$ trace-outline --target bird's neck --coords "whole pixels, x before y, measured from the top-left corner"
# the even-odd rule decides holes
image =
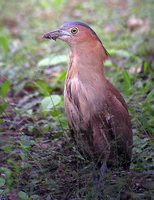
[[[71,49],[70,59],[69,70],[69,75],[77,75],[82,79],[92,79],[97,76],[96,75],[100,77],[105,79],[104,74],[104,68],[103,63],[107,56],[105,50],[100,42],[98,40],[98,42],[90,44],[91,43],[85,44],[87,43],[80,44],[82,45],[72,46]]]

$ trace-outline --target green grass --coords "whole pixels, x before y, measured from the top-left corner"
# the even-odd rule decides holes
[[[112,58],[105,63],[105,69],[106,75],[121,92],[129,106],[129,111],[131,116],[134,136],[134,143],[132,163],[130,172],[116,172],[108,171],[104,181],[104,190],[102,193],[103,199],[126,199],[131,195],[131,199],[152,199],[154,195],[154,190],[153,183],[154,179],[153,172],[153,161],[154,155],[153,151],[154,121],[154,92],[153,88],[154,82],[154,57],[153,38],[154,34],[153,25],[153,4],[152,0],[147,2],[143,0],[129,1],[106,1],[83,1],[55,0],[35,1],[31,0],[19,2],[1,0],[0,5],[0,159],[0,199],[5,198],[27,200],[39,199],[70,200],[76,199],[89,200],[97,199],[98,192],[95,187],[95,183],[92,177],[93,168],[92,164],[82,158],[69,136],[66,117],[64,112],[63,97],[63,89],[67,66],[68,47],[60,41],[56,43],[52,40],[50,43],[43,40],[42,36],[44,32],[54,29],[61,25],[65,21],[74,20],[79,20],[87,22],[98,34],[104,45]],[[133,16],[138,19],[142,19],[142,25],[132,30],[128,22]]]

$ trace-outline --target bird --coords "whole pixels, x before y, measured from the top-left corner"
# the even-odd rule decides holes
[[[64,104],[70,132],[73,139],[83,157],[95,163],[100,167],[102,174],[105,174],[107,168],[118,168],[129,169],[131,161],[132,154],[133,136],[131,122],[126,102],[120,93],[105,76],[104,69],[104,63],[107,58],[108,60],[109,55],[103,44],[93,29],[86,23],[78,21],[69,21],[71,22],[66,22],[56,30],[47,32],[42,37],[46,39],[61,40],[67,43],[70,48],[70,52],[69,61],[64,90]]]

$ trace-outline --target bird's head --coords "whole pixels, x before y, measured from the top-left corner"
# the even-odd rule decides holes
[[[74,22],[69,22],[65,23],[58,29],[57,30],[48,32],[43,35],[43,38],[57,40],[55,39],[59,39],[66,42],[71,48],[73,51],[75,48],[75,52],[77,50],[80,54],[80,55],[85,53],[86,51],[90,56],[90,51],[91,53],[91,58],[96,57],[94,58],[98,57],[104,61],[107,57],[108,59],[108,53],[102,44],[101,40],[99,38],[95,32],[86,24],[82,22],[76,21],[72,21]],[[94,52],[95,50],[95,54]]]
[[[98,41],[101,43],[100,39],[98,37],[94,31],[86,24],[82,22],[74,21],[73,22],[69,22],[65,23],[58,29],[57,30],[46,33],[43,36],[43,38],[57,40],[55,39],[59,39],[62,40],[66,42],[71,46],[83,43],[90,42],[94,42]]]

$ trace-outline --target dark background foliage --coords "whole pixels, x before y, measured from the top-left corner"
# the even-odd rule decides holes
[[[55,200],[89,200],[97,199],[97,192],[91,176],[93,170],[91,164],[87,161],[83,159],[76,149],[68,134],[67,123],[63,107],[63,88],[67,67],[68,54],[69,50],[65,44],[59,41],[55,43],[54,41],[48,42],[42,39],[43,33],[47,31],[52,30],[60,26],[63,22],[73,20],[80,20],[89,24],[97,33],[110,55],[110,59],[105,62],[105,71],[106,75],[116,87],[120,90],[128,104],[132,122],[134,137],[134,143],[132,163],[130,172],[108,171],[104,183],[103,199],[153,199],[154,193],[153,159],[154,157],[153,147],[154,125],[154,92],[153,88],[154,82],[154,42],[153,38],[154,34],[153,24],[154,16],[154,11],[153,0],[125,0],[82,1],[72,0],[30,0],[26,1],[2,0],[0,2],[0,199],[20,200],[40,200],[38,199]]]

